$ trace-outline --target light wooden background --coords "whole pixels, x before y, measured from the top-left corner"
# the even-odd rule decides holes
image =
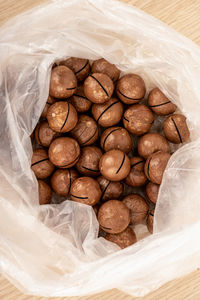
[[[160,19],[200,45],[200,0],[121,0],[121,1],[132,4],[150,14]],[[165,285],[156,291],[142,298],[135,298],[120,292],[116,289],[93,296],[83,297],[50,298],[53,300],[63,299],[68,300],[128,300],[135,300],[139,299],[144,300],[200,300],[200,269],[183,278],[171,282]],[[8,19],[21,12],[47,0],[0,0],[0,25],[6,22]],[[0,300],[43,300],[48,299],[43,297],[26,296],[21,293],[2,276],[0,276]]]

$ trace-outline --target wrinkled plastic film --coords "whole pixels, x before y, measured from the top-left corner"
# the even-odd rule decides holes
[[[199,219],[200,201],[199,197],[200,177],[200,138],[199,134],[200,122],[200,51],[197,46],[154,18],[135,8],[112,0],[82,0],[60,0],[38,7],[15,18],[3,26],[0,31],[0,49],[1,53],[0,64],[0,109],[1,113],[0,124],[0,167],[0,267],[3,274],[25,293],[43,296],[63,296],[91,294],[113,288],[118,288],[136,296],[141,296],[157,288],[168,281],[197,269],[200,259],[200,223]],[[164,176],[155,213],[154,235],[150,236],[130,247],[120,251],[118,247],[102,238],[98,238],[98,223],[92,208],[72,201],[66,201],[58,205],[47,205],[42,207],[38,206],[37,182],[30,168],[32,149],[29,136],[37,122],[47,99],[51,67],[54,62],[69,56],[76,56],[91,59],[103,57],[113,63],[124,73],[133,72],[142,76],[148,91],[155,86],[161,88],[186,116],[191,133],[191,142],[179,149],[171,158]]]

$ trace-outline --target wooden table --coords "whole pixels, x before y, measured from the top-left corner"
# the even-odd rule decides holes
[[[200,45],[200,0],[124,0],[121,1],[132,4],[167,23],[175,29],[194,41]],[[118,291],[116,289],[93,296],[81,297],[50,298],[53,300],[63,299],[70,300],[87,300],[128,300],[132,299],[151,300],[200,300],[200,269],[183,278],[171,282],[165,285],[156,291],[142,298],[135,298]],[[0,25],[7,21],[10,18],[20,13],[21,12],[47,0],[0,0]],[[43,300],[48,299],[43,297],[26,296],[21,293],[2,276],[0,276],[0,300]]]

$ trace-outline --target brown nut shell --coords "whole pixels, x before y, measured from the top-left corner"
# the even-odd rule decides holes
[[[118,79],[120,74],[120,70],[113,64],[109,63],[108,61],[103,58],[97,60],[95,60],[92,65],[92,73],[102,73],[107,75],[111,78],[113,82],[116,82]]]
[[[52,192],[50,186],[42,180],[38,180],[38,185],[39,199],[39,203],[40,205],[49,204],[51,201]]]
[[[53,173],[54,168],[53,164],[49,161],[49,158],[47,153],[46,150],[42,149],[35,149],[33,152],[32,158],[31,161],[31,168],[35,174],[36,177],[40,179],[42,179],[46,178],[51,175],[52,171]]]
[[[73,95],[73,94],[76,90],[77,86],[77,80],[75,75],[74,72],[67,67],[65,66],[58,66],[54,68],[53,68],[51,73],[50,84],[50,96],[57,98],[67,98]]]
[[[35,139],[38,145],[44,146],[45,147],[49,147],[49,146],[54,139],[59,136],[59,133],[58,133],[54,131],[50,128],[48,122],[46,121],[44,121],[40,123],[36,126],[35,133]]]
[[[115,233],[113,234],[119,233],[125,230],[128,226],[130,222],[130,212],[126,205],[120,201],[116,200],[110,200],[106,202],[100,207],[98,214],[98,220],[101,228],[106,232],[111,233]]]
[[[89,100],[87,98],[84,93],[83,88],[83,86],[79,86],[76,91],[73,95],[68,101],[74,106],[77,111],[78,112],[83,113],[81,112],[85,112],[89,110],[92,104],[93,103]]]
[[[107,129],[102,133],[100,141],[101,147],[106,152],[110,150],[117,149],[122,151],[125,153],[129,153],[133,147],[133,144],[132,139],[129,133],[125,128],[121,127],[112,127]]]
[[[142,104],[131,105],[124,113],[123,122],[125,128],[131,133],[137,136],[144,134],[149,131],[153,123],[154,119],[153,113],[151,111],[148,107]]]
[[[43,110],[41,116],[42,118],[46,118],[47,112],[50,106],[54,103],[55,103],[56,100],[52,97],[50,96],[48,96],[48,98]]]
[[[178,114],[174,114],[170,116],[164,121],[163,129],[166,137],[170,142],[177,144],[186,142],[189,140],[190,134],[186,121],[186,117],[184,115]]]
[[[123,106],[121,102],[117,99],[115,98],[111,98],[106,102],[102,104],[93,104],[92,107],[92,114],[97,123],[103,127],[107,127],[115,125],[120,122],[121,119],[123,114]]]
[[[93,144],[98,138],[98,129],[97,124],[94,119],[86,115],[80,115],[79,118],[78,122],[74,129],[71,132],[72,137],[77,140],[80,145],[83,146],[87,146]]]
[[[57,132],[62,132],[62,133],[71,131],[76,125],[78,121],[78,116],[76,110],[72,104],[68,102],[63,101],[59,101],[51,105],[49,109],[48,108],[47,117],[48,123],[52,130],[56,131]]]
[[[148,157],[146,161],[144,170],[146,175],[149,180],[156,184],[161,184],[163,175],[164,172],[171,155],[168,153],[163,152],[159,151],[159,152],[154,153]]]
[[[154,210],[150,211],[150,212],[147,218],[147,227],[150,233],[153,234],[153,230],[154,216]]]
[[[90,71],[90,64],[88,59],[79,58],[75,57],[71,57],[65,60],[60,62],[59,65],[63,65],[71,69],[75,74],[78,81],[81,81],[85,79],[88,75]]]
[[[94,179],[90,177],[78,177],[73,183],[71,187],[71,199],[74,201],[93,206],[94,205],[100,200],[101,194],[101,190],[99,185],[97,181]]]
[[[101,174],[107,179],[113,181],[118,181],[122,180],[129,174],[130,170],[130,160],[129,158],[126,154],[119,150],[110,150],[103,155],[100,160],[99,166]]]
[[[148,210],[148,206],[143,197],[137,194],[130,194],[125,197],[122,202],[125,204],[130,211],[130,218],[131,224],[136,225],[142,223],[143,223],[147,216]]]
[[[137,187],[144,185],[147,181],[147,178],[144,172],[144,168],[145,162],[142,157],[131,157],[130,160],[131,164],[131,168],[130,172],[126,178],[124,182],[130,186]]]
[[[77,163],[78,160],[80,156],[80,148],[76,140],[68,137],[61,137],[56,139],[51,143],[51,144],[49,148],[49,158],[52,163],[56,166],[60,168],[70,168]]]
[[[156,204],[158,196],[159,190],[160,185],[150,182],[146,185],[145,191],[146,189],[146,194],[148,198],[152,203]]]
[[[136,234],[135,233],[132,229],[131,227],[127,227],[125,230],[120,233],[116,234],[108,233],[106,233],[105,239],[116,244],[122,249],[123,249],[132,245],[137,242]]]
[[[67,197],[70,192],[71,186],[74,180],[79,177],[78,173],[75,169],[71,168],[67,169],[57,169],[54,173],[51,178],[51,185],[54,192],[60,196],[62,196]]]
[[[109,100],[111,97],[113,93],[114,89],[114,85],[110,77],[105,74],[101,73],[92,73],[94,74],[90,74],[84,82],[84,92],[86,96],[91,102],[99,104],[103,103]]]
[[[101,176],[97,178],[97,180],[100,186],[102,193],[101,200],[104,201],[110,200],[113,199],[119,199],[123,193],[124,189],[123,183],[119,181],[117,182],[110,181],[105,178],[106,177]]]
[[[146,91],[145,84],[143,80],[139,75],[133,74],[127,74],[123,76],[122,76],[117,83],[116,88],[116,93],[120,100],[126,104],[133,104],[137,103],[143,98],[144,98]]]
[[[158,151],[160,151],[169,153],[170,151],[169,143],[168,142],[161,134],[157,133],[147,133],[140,138],[138,142],[138,154],[146,159],[149,155]]]
[[[175,112],[177,106],[171,102],[159,88],[155,88],[149,93],[148,100],[148,104],[151,109],[158,115],[164,116]]]
[[[99,164],[100,159],[103,153],[102,152],[99,148],[95,147],[87,146],[89,147],[83,147],[81,150],[81,154],[79,160],[76,165],[77,170],[82,174],[86,176],[94,176],[92,177],[98,176],[100,175]]]

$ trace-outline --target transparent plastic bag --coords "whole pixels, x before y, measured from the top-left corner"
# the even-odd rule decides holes
[[[0,29],[0,74],[1,94],[0,109],[1,113],[0,126],[0,261],[1,272],[24,293],[46,296],[63,296],[91,294],[113,288],[117,288],[136,296],[141,296],[157,288],[168,281],[197,269],[200,264],[200,198],[199,194],[200,182],[200,49],[193,43],[152,17],[135,8],[116,1],[96,0],[59,0],[36,8],[16,17]],[[59,205],[47,205],[42,207],[38,205],[37,184],[35,177],[30,168],[32,149],[29,136],[35,127],[46,101],[48,94],[50,72],[53,62],[69,56],[75,56],[93,59],[103,57],[115,64],[124,72],[133,72],[139,74],[144,78],[148,91],[155,86],[160,87],[178,106],[181,111],[186,115],[191,133],[191,142],[179,149],[170,159],[160,191],[155,216],[154,234],[123,250],[102,238],[98,238],[98,223],[92,208],[66,200]]]

